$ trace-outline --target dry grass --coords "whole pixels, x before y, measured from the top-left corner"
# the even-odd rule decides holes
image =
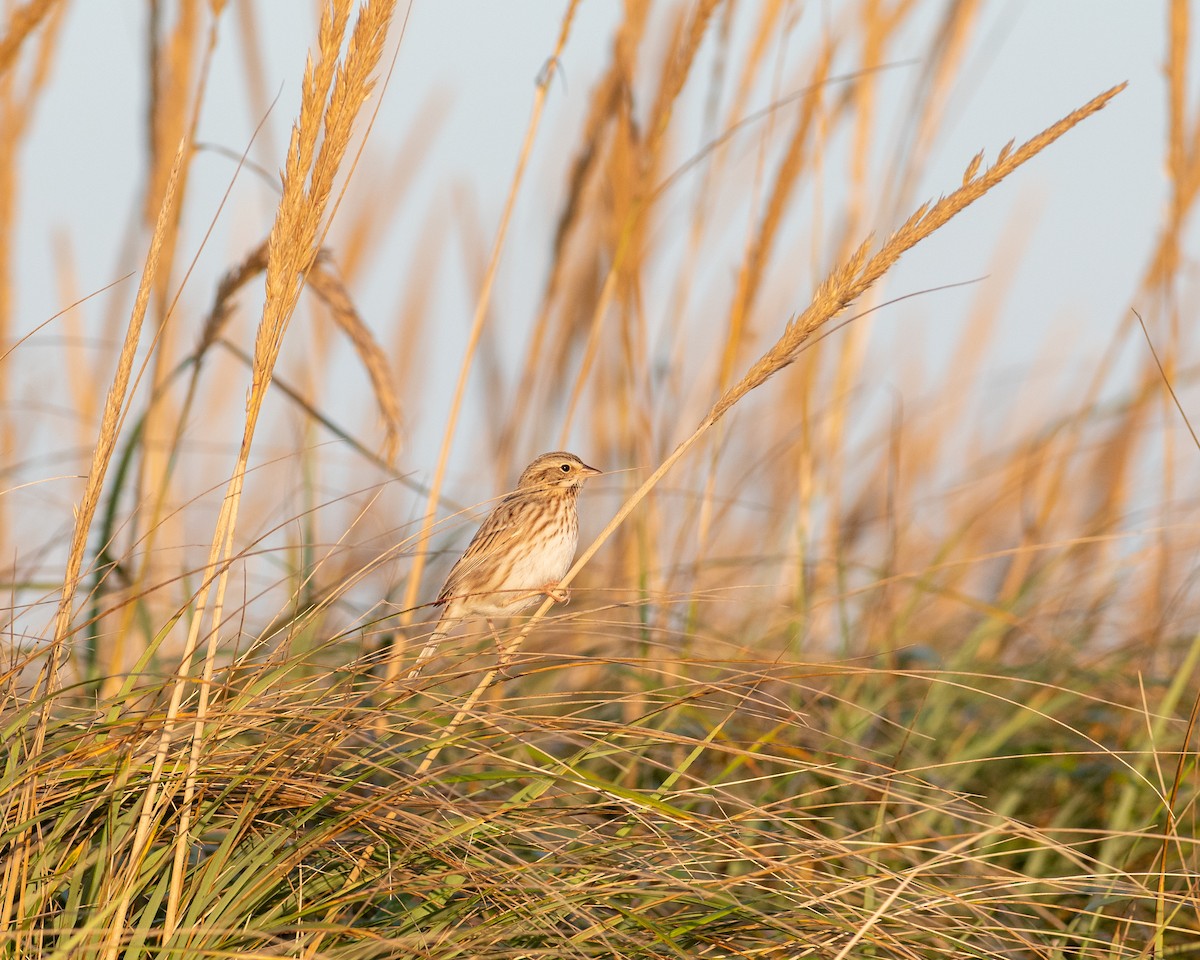
[[[542,75],[496,227],[461,238],[477,261],[473,312],[452,393],[434,389],[440,325],[432,276],[450,216],[434,218],[391,320],[360,302],[377,247],[416,173],[436,109],[364,203],[354,190],[372,163],[371,112],[398,30],[393,2],[324,3],[287,152],[253,159],[283,172],[267,241],[223,253],[214,293],[193,276],[195,141],[216,47],[238,33],[249,101],[267,111],[260,22],[251,6],[180,2],[169,25],[150,17],[146,174],[137,214],[141,269],[110,359],[64,342],[68,402],[89,445],[60,472],[81,475],[60,513],[44,501],[46,543],[18,542],[0,522],[7,563],[6,656],[0,671],[0,956],[91,957],[954,957],[1105,960],[1194,955],[1200,929],[1195,750],[1199,656],[1188,450],[1155,431],[1179,415],[1161,381],[1187,387],[1186,226],[1200,186],[1200,123],[1189,112],[1189,5],[1169,0],[1165,80],[1171,198],[1138,288],[1130,293],[1163,360],[1121,372],[1130,323],[1095,370],[1060,371],[1052,390],[1027,388],[979,421],[989,338],[1005,323],[994,285],[962,319],[947,380],[909,379],[903,400],[881,415],[868,322],[897,261],[1118,96],[1115,86],[986,163],[981,152],[935,202],[913,195],[941,134],[987,3],[951,3],[921,27],[916,2],[840,4],[818,32],[800,32],[788,4],[626,4],[608,55],[570,143],[542,117],[580,13],[569,3]],[[497,641],[513,665],[501,675],[493,640],[469,633],[418,679],[400,680],[443,560],[527,454],[578,437],[612,476],[585,495],[585,514],[613,518],[579,555],[573,605],[511,626]],[[54,62],[61,10],[32,1],[14,12],[0,40],[0,76],[13,135],[0,151],[0,248],[13,242],[17,146]],[[494,363],[496,341],[514,336],[498,306],[520,205],[542,188],[528,173],[548,154],[564,187],[527,341],[510,383]],[[38,434],[2,412],[6,510],[32,503]],[[883,184],[873,178],[899,88],[909,106],[902,146]],[[436,458],[402,447],[415,416],[445,419]],[[1,365],[23,358],[6,304],[21,278],[0,278]],[[454,449],[471,442],[470,508],[449,501]],[[360,379],[369,398],[358,423],[337,412],[337,390]],[[68,238],[56,268],[70,300],[79,284]],[[1023,250],[998,237],[995,275],[1010,275]],[[481,382],[488,423],[470,435],[470,389]],[[803,74],[783,69],[782,45],[804,42]],[[329,322],[350,348],[333,361]],[[306,286],[324,309],[304,315]]]

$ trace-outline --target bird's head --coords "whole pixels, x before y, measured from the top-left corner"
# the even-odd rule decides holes
[[[584,463],[581,459],[570,453],[561,451],[543,454],[535,459],[523,472],[518,483],[518,489],[547,488],[557,490],[577,490],[590,477],[600,475],[601,471]]]

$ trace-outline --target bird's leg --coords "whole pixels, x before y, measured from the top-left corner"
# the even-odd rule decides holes
[[[489,629],[492,633],[497,655],[497,672],[503,677],[507,679],[511,679],[508,668],[512,658],[510,654],[506,651],[503,639],[496,627],[494,621],[490,618],[485,618]]]

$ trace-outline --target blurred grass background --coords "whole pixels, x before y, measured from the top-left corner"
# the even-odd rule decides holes
[[[76,7],[31,0],[10,8],[0,44],[0,447],[0,568],[5,572],[0,950],[9,957],[1160,957],[1198,954],[1195,737],[1197,630],[1191,485],[1196,448],[1171,397],[1192,380],[1188,221],[1200,182],[1189,3],[1165,2],[1162,89],[1168,203],[1102,354],[993,375],[1007,288],[1037,236],[1036,209],[1013,209],[1025,227],[995,237],[991,276],[958,291],[962,310],[946,321],[944,293],[884,287],[884,274],[967,204],[1014,203],[1013,182],[1108,118],[1101,87],[1058,109],[1029,103],[1021,129],[996,129],[982,158],[939,154],[993,3],[896,0],[806,7],[783,3],[626,3],[613,19],[604,66],[584,91],[568,75],[578,6],[564,4],[514,153],[496,153],[507,191],[478,208],[448,188],[408,262],[382,262],[374,250],[397,216],[446,105],[431,98],[385,176],[368,131],[394,53],[405,56],[404,6],[333,1],[314,19],[288,147],[199,141],[215,49],[236,48],[256,115],[275,111],[262,66],[271,17],[250,4],[147,4],[144,104],[112,103],[113,115],[140,115],[145,178],[122,243],[138,269],[110,292],[83,283],[68,223],[52,258],[62,313],[28,324],[13,311],[28,276],[14,269],[23,147]],[[478,518],[534,454],[563,445],[610,472],[583,492],[584,543],[621,510],[577,578],[571,606],[504,631],[515,662],[497,674],[495,642],[469,630],[417,681],[403,671],[436,617],[426,604]],[[547,253],[533,277],[530,316],[508,315],[495,291],[512,252],[540,242]],[[220,156],[229,182],[272,198],[260,223],[236,199],[193,198],[194,167]],[[436,285],[453,254],[474,315],[439,312]],[[358,291],[382,283],[401,291],[391,314],[374,312]],[[545,124],[545,103],[568,92],[577,123]],[[909,325],[880,351],[871,336],[889,312]],[[931,167],[949,166],[936,206],[918,191]],[[217,263],[212,285],[197,281],[192,263]]]

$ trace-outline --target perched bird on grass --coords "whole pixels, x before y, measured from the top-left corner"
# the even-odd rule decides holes
[[[569,452],[551,452],[539,456],[522,472],[515,490],[504,496],[483,522],[460,559],[453,566],[435,603],[443,608],[437,626],[420,653],[409,676],[415,676],[450,630],[465,619],[484,616],[494,634],[493,617],[515,615],[545,595],[564,603],[570,596],[558,583],[573,563],[578,541],[577,498],[585,479],[602,473]]]

